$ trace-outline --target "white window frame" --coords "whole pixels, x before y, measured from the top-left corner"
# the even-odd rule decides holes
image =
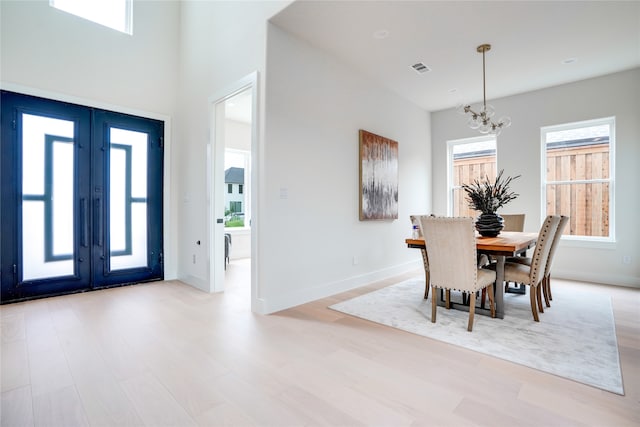
[[[485,142],[489,142],[493,141],[495,143],[496,155],[496,170],[499,170],[498,165],[498,153],[497,140],[496,136],[486,135],[481,136],[447,141],[447,216],[453,216],[453,205],[454,199],[453,194],[454,190],[461,187],[454,187],[453,182],[453,160],[453,151],[455,146],[474,143]]]
[[[116,23],[107,17],[113,16],[113,12],[110,12],[117,3],[113,0],[49,0],[50,6],[62,11],[79,17],[126,34],[132,35],[133,27],[133,0],[120,0],[124,5],[124,12],[123,21]]]
[[[581,242],[586,246],[590,247],[602,244],[615,243],[615,163],[615,117],[606,117],[604,118],[595,119],[541,127],[540,133],[541,161],[541,201],[540,205],[541,211],[541,218],[545,218],[547,215],[546,203],[547,195],[546,189],[548,184],[560,184],[589,182],[593,183],[602,182],[609,182],[609,236],[562,235],[561,240],[572,242],[578,246],[582,246]],[[586,127],[594,126],[608,124],[610,129],[609,140],[609,179],[582,180],[564,181],[547,181],[547,160],[546,137],[546,133]]]

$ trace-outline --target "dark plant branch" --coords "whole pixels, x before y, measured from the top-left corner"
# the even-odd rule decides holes
[[[519,194],[512,192],[509,187],[512,181],[520,177],[520,175],[513,177],[507,177],[503,179],[503,170],[501,170],[496,177],[495,182],[490,182],[488,176],[481,182],[475,179],[472,184],[463,184],[462,187],[467,194],[466,199],[470,207],[483,213],[494,213],[502,207],[519,196]]]

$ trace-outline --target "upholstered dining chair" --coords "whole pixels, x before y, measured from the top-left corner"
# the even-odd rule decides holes
[[[499,214],[504,220],[503,227],[502,231],[511,232],[520,232],[524,231],[525,214]],[[512,289],[517,289],[517,293],[525,293],[525,289],[524,285],[513,284],[518,287]],[[510,282],[505,282],[504,287],[505,292],[509,291]],[[484,305],[485,297],[483,294],[482,298],[482,302]]]
[[[535,321],[539,321],[538,311],[543,312],[541,293],[542,284],[553,238],[560,222],[560,216],[548,215],[540,229],[534,250],[531,260],[530,265],[516,262],[505,262],[504,269],[504,281],[520,283],[530,286],[530,299],[532,314]]]
[[[427,249],[421,248],[421,253],[422,255],[425,274],[425,284],[424,299],[427,299],[429,295],[430,283],[429,262],[426,250]],[[419,233],[418,237],[423,238],[422,230],[420,224],[421,218],[431,216],[429,215],[410,215],[410,219],[412,224],[418,226]]]
[[[564,216],[560,216],[560,220],[551,242],[550,250],[545,269],[542,285],[542,291],[545,301],[546,306],[550,308],[550,301],[553,300],[551,292],[551,285],[550,287],[551,280],[550,275],[554,257],[560,240],[570,217],[562,215]],[[531,265],[532,258],[528,257],[509,257],[506,262],[513,262],[527,265]]]
[[[525,214],[499,214],[504,220],[503,227],[502,231],[509,231],[520,232],[524,231]]]
[[[561,239],[564,229],[569,221],[570,217],[568,216],[561,216],[559,224],[554,236],[551,247],[549,256],[545,270],[543,293],[545,294],[545,300],[548,307],[550,306],[549,300],[552,300],[551,287],[550,285],[551,281],[550,274],[551,276],[551,269],[556,250],[557,250],[558,244]]]
[[[430,279],[432,291],[432,311],[431,322],[436,323],[437,288],[444,289],[446,297],[446,307],[450,308],[450,291],[455,290],[470,293],[469,311],[468,331],[472,331],[474,319],[476,291],[489,287],[490,310],[492,317],[495,317],[495,308],[493,286],[496,276],[494,271],[478,268],[475,232],[472,218],[433,217],[427,216],[420,218],[420,225],[425,241],[426,250],[429,261]]]

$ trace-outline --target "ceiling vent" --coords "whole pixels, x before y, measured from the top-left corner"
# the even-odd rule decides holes
[[[431,70],[428,66],[421,62],[419,62],[415,64],[410,67],[419,74],[423,74],[431,71]]]

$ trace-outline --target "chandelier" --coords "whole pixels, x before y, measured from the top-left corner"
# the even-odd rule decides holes
[[[482,53],[483,65],[483,104],[478,112],[471,109],[471,105],[461,104],[457,107],[457,111],[461,114],[471,114],[467,122],[468,126],[472,129],[477,129],[481,134],[499,135],[503,128],[511,126],[511,118],[507,116],[503,116],[498,120],[494,122],[492,118],[495,114],[494,106],[486,103],[485,61],[485,53],[491,49],[491,44],[483,44],[477,47],[477,52]]]

